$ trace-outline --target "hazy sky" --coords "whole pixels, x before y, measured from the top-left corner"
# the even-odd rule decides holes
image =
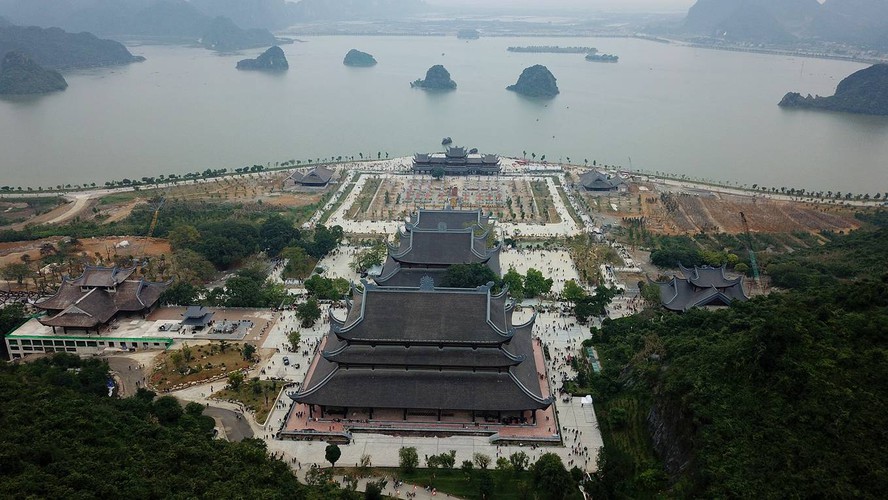
[[[457,5],[471,7],[500,7],[504,8],[513,7],[530,8],[537,7],[541,9],[565,7],[610,11],[685,11],[697,0],[426,0],[427,3],[435,5]]]

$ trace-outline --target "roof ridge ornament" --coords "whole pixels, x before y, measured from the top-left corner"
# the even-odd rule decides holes
[[[421,276],[419,290],[428,292],[430,291],[434,291],[435,287],[434,279],[428,275]]]

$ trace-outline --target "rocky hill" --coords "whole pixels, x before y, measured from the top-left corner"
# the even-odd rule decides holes
[[[238,62],[237,67],[238,70],[283,71],[289,70],[288,62],[282,49],[277,46],[273,46],[255,59],[245,59]]]
[[[56,71],[43,68],[25,55],[16,51],[6,52],[0,64],[0,95],[15,95],[38,94],[64,90],[68,85],[62,75]]]
[[[805,97],[798,93],[791,92],[785,95],[778,106],[789,108],[801,108],[820,109],[870,115],[888,115],[888,64],[878,64],[854,73],[840,82],[834,95],[825,97],[809,95]]]
[[[560,92],[557,86],[556,79],[552,73],[545,66],[539,65],[534,65],[523,70],[516,83],[506,88],[507,90],[514,91],[525,96],[549,98],[556,96]]]
[[[228,52],[269,46],[277,44],[279,40],[267,30],[261,29],[242,29],[229,19],[224,17],[216,17],[201,38],[201,43],[204,47],[214,50]]]
[[[375,66],[377,63],[376,59],[371,54],[360,51],[356,49],[351,49],[346,55],[343,62],[346,66],[365,67]]]
[[[124,64],[143,61],[144,57],[132,55],[123,44],[116,41],[101,39],[89,33],[69,33],[57,28],[49,28],[9,26],[0,28],[0,55],[12,51],[18,51],[27,55],[37,64],[48,68],[61,69],[96,67]]]
[[[456,82],[452,80],[449,72],[441,65],[433,65],[427,72],[424,80],[417,80],[411,83],[411,87],[429,90],[453,90],[457,88]]]

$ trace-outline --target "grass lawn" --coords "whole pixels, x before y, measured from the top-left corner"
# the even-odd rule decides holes
[[[261,424],[264,423],[273,406],[279,391],[283,386],[283,382],[279,381],[271,381],[245,380],[237,390],[225,389],[214,393],[213,397],[225,400],[233,400],[241,402],[254,413],[257,422]]]
[[[224,353],[220,350],[219,343],[215,342],[207,345],[189,347],[191,359],[185,359],[185,349],[165,351],[158,359],[155,370],[151,376],[151,384],[159,390],[168,389],[180,384],[207,380],[237,370],[249,367],[252,363],[243,359],[240,344],[228,344]],[[179,355],[183,357],[178,366],[176,362]]]

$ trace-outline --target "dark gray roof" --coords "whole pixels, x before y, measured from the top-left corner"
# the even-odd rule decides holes
[[[143,280],[129,280],[118,284],[114,293],[103,287],[94,287],[84,291],[72,281],[63,281],[59,291],[52,297],[36,304],[38,308],[54,312],[51,316],[39,320],[43,325],[74,328],[92,328],[108,322],[119,312],[138,312],[152,307],[157,301],[161,293],[168,287],[170,283],[154,283]]]
[[[580,175],[580,183],[585,189],[592,190],[614,190],[624,183],[622,178],[618,176],[608,177],[607,175],[597,171],[590,171]]]
[[[114,287],[127,279],[132,275],[136,267],[128,268],[108,267],[86,266],[82,275],[70,281],[75,285],[85,287]]]
[[[408,231],[413,228],[428,229],[437,229],[442,228],[441,224],[444,224],[443,229],[462,229],[477,226],[486,230],[489,222],[489,217],[480,210],[459,210],[445,209],[441,210],[421,209],[412,217],[410,222],[406,226]]]
[[[332,170],[322,166],[318,166],[303,174],[302,172],[297,171],[290,175],[290,179],[299,184],[306,185],[326,185],[330,180],[334,172]]]
[[[184,314],[184,318],[181,324],[187,326],[206,326],[212,319],[215,314],[205,307],[201,306],[189,306]]]
[[[520,385],[512,372],[422,369],[407,370],[400,368],[371,369],[367,368],[333,369],[328,377],[313,389],[291,396],[295,401],[337,407],[374,408],[445,409],[487,411],[516,411],[547,408],[553,400],[536,397]]]
[[[735,300],[744,301],[748,299],[742,287],[742,277],[728,279],[724,274],[724,268],[711,268],[707,267],[691,269],[680,267],[687,278],[673,277],[672,281],[656,283],[660,288],[660,296],[664,307],[670,310],[683,312],[695,307],[701,307],[713,305],[728,305]]]
[[[343,365],[388,365],[418,367],[466,367],[470,368],[499,367],[505,368],[519,364],[525,357],[521,355],[515,355],[500,347],[451,347],[443,349],[435,346],[414,346],[410,347],[394,345],[349,345],[338,351],[325,350],[323,355],[327,360]]]
[[[462,229],[430,230],[414,228],[406,234],[402,234],[398,248],[389,246],[389,255],[395,260],[404,264],[445,265],[486,262],[495,253],[500,251],[499,245],[490,250],[486,246],[486,239],[479,239],[474,236],[474,230],[470,228]]]
[[[355,293],[352,306],[342,327],[332,327],[335,334],[342,339],[366,343],[410,343],[432,345],[458,344],[463,345],[498,345],[510,339],[510,315],[505,312],[511,308],[504,294],[493,296],[487,286],[474,289],[437,289],[425,290],[417,288],[381,287],[367,283],[362,293]]]

